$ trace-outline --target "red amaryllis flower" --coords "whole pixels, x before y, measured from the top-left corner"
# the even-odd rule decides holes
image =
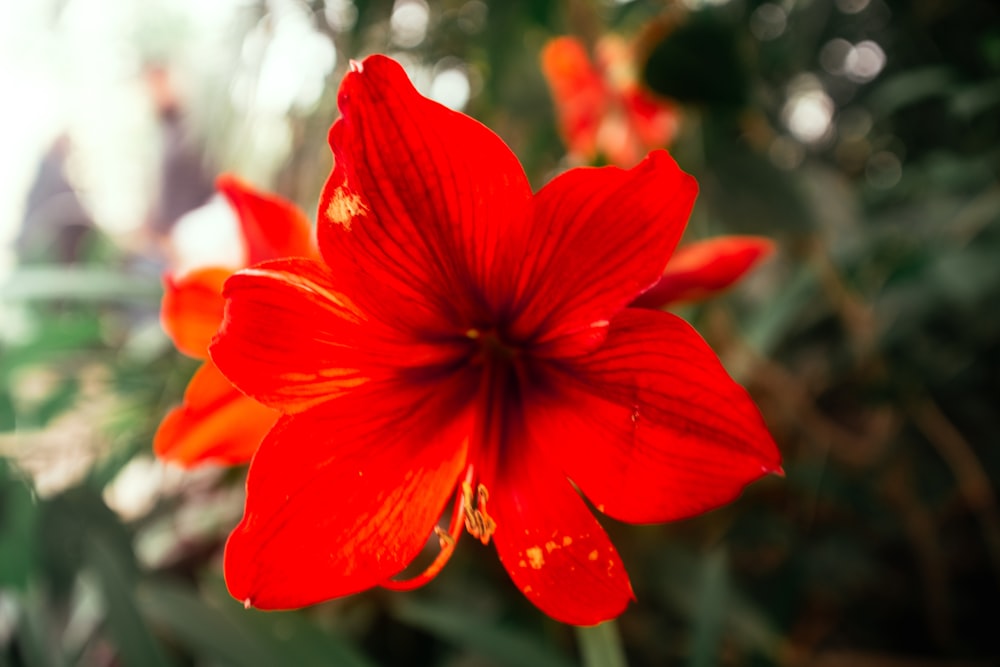
[[[242,394],[222,375],[208,358],[208,346],[222,321],[224,306],[222,284],[234,272],[231,268],[207,267],[176,277],[169,274],[164,279],[165,291],[161,307],[161,324],[180,351],[195,358],[206,359],[187,387],[182,405],[168,413],[160,425],[154,439],[154,451],[161,459],[187,467],[206,462],[233,464],[248,462],[263,437],[275,423],[279,414]],[[311,229],[306,216],[289,202],[256,191],[233,176],[223,175],[217,180],[217,187],[236,211],[245,245],[246,265],[283,257],[316,257],[317,251],[311,239]]]
[[[599,41],[595,48],[596,62],[592,63],[583,44],[574,37],[561,37],[550,40],[543,49],[541,55],[542,69],[553,95],[560,131],[571,155],[580,160],[592,161],[599,153],[610,163],[626,167],[634,166],[648,151],[668,145],[677,131],[678,113],[674,104],[651,93],[640,85],[631,48],[619,36],[609,35]]]
[[[613,545],[577,490],[610,517],[633,523],[659,522],[697,514],[733,499],[747,483],[779,468],[779,454],[755,406],[693,329],[670,313],[625,307],[659,278],[686,224],[697,186],[664,151],[655,153],[632,170],[583,168],[566,172],[534,194],[514,154],[485,126],[418,95],[397,62],[372,55],[346,75],[339,92],[340,118],[329,132],[336,165],[321,198],[318,234],[323,260],[269,261],[233,275],[225,285],[226,319],[210,350],[220,369],[244,392],[286,414],[263,441],[249,467],[245,515],[226,543],[225,573],[230,592],[247,605],[273,609],[303,606],[381,585],[405,589],[415,583],[390,581],[412,562],[435,532],[441,537],[442,555],[415,584],[437,573],[464,528],[484,544],[492,542],[515,584],[537,607],[562,622],[590,625],[619,614],[633,596],[628,576]],[[456,502],[448,532],[436,526],[451,498]]]

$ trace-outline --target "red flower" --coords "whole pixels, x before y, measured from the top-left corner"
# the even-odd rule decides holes
[[[211,267],[196,270],[178,278],[168,274],[165,278],[165,291],[161,307],[161,324],[180,351],[190,356],[206,360],[188,385],[182,405],[168,413],[159,427],[154,440],[154,450],[161,459],[187,467],[206,462],[242,464],[251,458],[260,441],[275,423],[279,414],[242,394],[222,375],[208,358],[208,346],[222,321],[224,305],[221,286],[234,270],[227,268]],[[289,202],[257,192],[234,177],[225,175],[218,179],[217,186],[236,211],[246,246],[246,265],[276,258],[296,256],[315,257],[317,252],[311,240],[311,230],[307,218]]]
[[[650,150],[667,146],[676,133],[678,118],[676,107],[668,101],[653,95],[639,84],[631,48],[618,36],[610,35],[601,39],[596,46],[596,64],[592,63],[583,44],[574,37],[561,37],[550,40],[543,49],[541,57],[543,71],[553,96],[561,133],[570,153],[579,160],[592,161],[599,153],[610,163],[626,167],[633,166]]]
[[[323,260],[271,261],[237,273],[226,282],[227,317],[210,351],[219,368],[245,393],[286,413],[262,443],[249,468],[245,514],[226,545],[225,572],[230,592],[247,605],[291,609],[381,585],[404,589],[414,583],[388,581],[413,562],[435,531],[441,536],[442,555],[416,583],[437,572],[464,527],[484,544],[492,542],[518,588],[543,611],[564,623],[593,624],[619,614],[634,594],[619,555],[574,485],[606,515],[637,524],[691,516],[732,500],[751,481],[780,468],[779,454],[747,392],[733,382],[705,343],[687,324],[671,314],[625,306],[658,279],[685,226],[697,188],[665,152],[656,152],[635,168],[572,169],[533,195],[522,168],[505,144],[481,124],[418,95],[397,62],[372,55],[345,77],[338,94],[342,116],[329,131],[336,164],[320,201],[319,237]],[[451,497],[457,498],[449,537],[435,527]]]

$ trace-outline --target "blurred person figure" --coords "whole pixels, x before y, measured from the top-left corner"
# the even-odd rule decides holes
[[[23,264],[52,262],[66,264],[78,263],[86,258],[87,250],[96,240],[97,232],[92,218],[80,200],[76,190],[67,174],[67,163],[72,150],[72,143],[68,134],[62,133],[55,140],[42,158],[35,178],[29,191],[20,233],[15,242],[15,249],[19,262]]]
[[[158,177],[158,195],[151,212],[149,227],[158,244],[167,243],[171,233],[178,220],[187,213],[206,204],[214,194],[214,180],[211,170],[206,167],[205,152],[200,144],[195,142],[186,123],[180,99],[168,68],[160,63],[146,66],[144,74],[161,129],[162,154]]]

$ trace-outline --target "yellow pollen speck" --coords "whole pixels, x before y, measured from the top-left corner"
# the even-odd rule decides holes
[[[344,187],[340,187],[334,193],[326,210],[326,216],[330,221],[340,225],[349,231],[354,218],[367,215],[368,208],[359,195],[347,192]]]
[[[527,562],[523,559],[521,559],[518,564],[520,568],[521,567],[527,567]]]
[[[597,560],[599,556],[599,552],[596,550],[594,550],[589,553],[588,558],[591,561],[595,561]]]
[[[598,504],[596,507],[598,510],[599,511],[603,513],[605,512],[605,505],[603,504]]]
[[[532,586],[528,585],[526,585],[523,590],[524,593],[526,594],[532,592],[533,589]]]
[[[553,541],[549,541],[545,544],[545,548],[548,553],[553,553],[551,552],[561,547]]]
[[[572,538],[568,536],[564,536],[562,540],[562,546],[566,547],[572,544]]]
[[[480,334],[479,330],[471,328],[465,332],[465,336],[470,339],[475,340],[479,338]]]
[[[536,546],[526,549],[525,554],[526,555],[530,565],[534,569],[540,569],[544,564],[544,559],[541,548]]]

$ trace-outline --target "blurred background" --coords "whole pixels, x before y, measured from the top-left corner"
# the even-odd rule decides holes
[[[241,514],[245,467],[184,470],[156,462],[150,444],[158,423],[179,400],[198,362],[177,352],[158,325],[162,272],[240,261],[234,215],[213,193],[213,179],[223,169],[295,201],[311,216],[331,163],[325,133],[336,115],[335,92],[350,59],[381,51],[401,60],[422,92],[487,123],[514,148],[536,188],[569,165],[629,161],[651,147],[665,144],[702,187],[687,239],[751,233],[774,239],[778,251],[727,295],[678,311],[699,329],[758,402],[784,454],[787,477],[761,480],[729,507],[674,525],[634,527],[605,522],[629,570],[638,599],[618,621],[630,665],[796,665],[900,667],[1000,665],[1000,219],[1000,6],[991,0],[505,0],[39,0],[0,3],[0,487],[0,666],[325,665],[559,666],[581,664],[573,630],[546,619],[510,583],[493,553],[466,539],[442,575],[414,594],[376,590],[295,613],[247,612],[224,591],[220,547]],[[559,57],[546,46],[559,35],[575,35],[585,57]]]

